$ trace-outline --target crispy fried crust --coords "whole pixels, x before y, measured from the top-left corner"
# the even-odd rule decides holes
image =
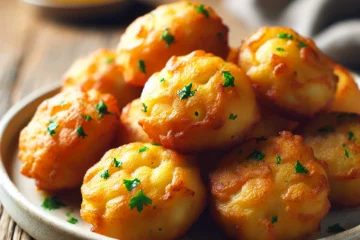
[[[360,206],[360,187],[359,189],[360,180],[360,116],[356,114],[336,113],[324,113],[304,126],[301,132],[304,135],[305,143],[311,146],[314,150],[315,156],[319,159],[323,160],[327,163],[329,171],[328,175],[331,188],[330,199],[335,204],[346,206]]]
[[[285,239],[302,239],[306,236],[318,230],[321,219],[326,215],[330,206],[328,199],[329,187],[325,169],[321,162],[315,159],[312,149],[304,144],[301,136],[295,136],[288,132],[282,132],[279,137],[272,137],[266,140],[251,140],[236,148],[230,154],[226,155],[221,163],[210,175],[210,186],[212,198],[212,206],[214,217],[228,236],[238,239],[246,240]],[[298,160],[308,171],[308,173],[295,173],[295,165]],[[251,154],[256,150],[265,155],[263,159],[251,157]],[[277,165],[277,155],[282,159]],[[272,217],[277,217],[277,221],[272,223]]]
[[[123,127],[123,131],[120,131],[121,136],[120,137],[120,142],[124,144],[135,142],[140,142],[151,143],[152,141],[144,131],[140,125],[138,123],[140,116],[144,114],[144,110],[145,110],[144,106],[142,104],[141,99],[135,99],[123,108],[120,119],[122,123]]]
[[[347,69],[342,66],[338,64],[334,66],[334,73],[338,76],[339,80],[338,85],[337,83],[337,88],[334,101],[330,108],[330,112],[339,112],[356,113],[360,114],[360,104],[356,104],[360,102],[360,92],[359,88],[354,79],[352,75]]]
[[[229,49],[229,53],[226,59],[227,62],[230,62],[236,64],[234,65],[238,65],[239,53],[240,49],[238,48],[234,48],[230,47]]]
[[[98,161],[105,152],[113,146],[115,135],[119,122],[118,120],[119,112],[115,98],[108,94],[102,94],[94,90],[88,92],[76,91],[71,91],[63,92],[41,103],[31,121],[21,132],[19,142],[19,158],[22,162],[22,166],[21,173],[36,180],[37,187],[46,190],[54,191],[77,187],[81,185],[83,177],[88,168]],[[100,119],[95,105],[103,100],[111,114],[105,115]],[[58,125],[55,129],[53,135],[47,130],[50,124],[51,119]],[[80,126],[87,136],[81,137],[77,131]],[[92,120],[88,121],[81,115],[86,115],[91,116]]]
[[[282,27],[263,27],[241,44],[239,58],[239,65],[244,69],[251,80],[256,93],[260,102],[277,110],[283,117],[298,120],[311,117],[329,107],[334,97],[337,82],[337,78],[334,74],[329,59],[321,53],[315,45],[313,41],[300,35],[291,29]]]
[[[196,50],[202,50],[212,53],[225,59],[228,54],[228,27],[223,24],[221,19],[210,6],[200,4],[194,2],[183,1],[174,3],[162,5],[157,8],[153,11],[135,20],[126,30],[122,36],[117,50],[119,55],[119,63],[124,66],[124,75],[125,81],[138,86],[143,86],[150,76],[163,68],[170,57],[184,55]],[[167,33],[173,37],[172,42],[165,42],[164,37]],[[145,68],[145,72],[139,68],[139,60],[144,61]],[[203,11],[196,10],[202,7]]]
[[[232,63],[227,63],[219,57],[200,51],[195,51],[191,54],[181,57],[172,57],[162,71],[154,74],[146,84],[140,99],[148,108],[146,112],[141,116],[139,122],[147,134],[156,142],[160,142],[163,146],[183,152],[197,152],[212,149],[220,149],[227,148],[239,142],[258,120],[259,116],[254,94],[249,81],[244,72]],[[194,95],[181,100],[179,92],[192,83],[191,91]],[[224,87],[225,82],[224,71],[234,76],[234,86]],[[236,115],[235,119],[230,119],[231,114]],[[161,81],[162,77],[166,80]]]
[[[103,93],[108,93],[113,95],[117,99],[118,103],[119,109],[123,108],[127,104],[134,99],[140,96],[142,89],[139,87],[135,87],[126,83],[123,78],[123,69],[117,62],[117,57],[115,51],[107,49],[99,49],[86,57],[79,59],[72,65],[63,78],[63,85],[62,89],[65,90],[76,88],[80,88],[81,90],[86,91],[93,89],[97,90]]]
[[[125,145],[107,152],[101,160],[87,172],[82,189],[83,202],[81,209],[81,216],[87,222],[93,225],[93,231],[102,234],[119,239],[176,239],[185,234],[204,209],[206,204],[206,190],[201,180],[199,169],[193,164],[195,160],[159,146],[137,142]],[[140,190],[152,200],[151,204],[143,206],[143,210],[139,212],[136,208],[130,209],[129,204],[131,198],[138,194]],[[131,180],[139,178],[140,182],[133,190],[128,191],[123,183],[123,180]],[[113,161],[114,157],[123,163],[120,168],[115,168]],[[109,178],[105,179],[99,177],[104,170],[108,170]],[[138,151],[145,146],[149,148],[143,152]]]

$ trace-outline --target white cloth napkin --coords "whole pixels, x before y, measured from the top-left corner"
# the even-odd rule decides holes
[[[313,38],[320,49],[337,62],[344,64],[346,66],[355,70],[360,70],[360,0],[224,0],[226,7],[242,20],[248,27],[255,31],[258,27],[266,25],[267,26],[275,25],[291,27],[301,34]]]

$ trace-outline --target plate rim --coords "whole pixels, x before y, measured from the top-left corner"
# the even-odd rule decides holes
[[[72,9],[87,8],[91,8],[102,7],[117,4],[129,2],[129,0],[107,0],[106,2],[84,3],[67,4],[63,3],[50,3],[50,1],[42,0],[22,0],[24,3],[29,4],[36,7],[48,8],[61,9]]]

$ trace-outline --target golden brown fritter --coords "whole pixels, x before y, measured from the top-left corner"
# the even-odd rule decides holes
[[[135,142],[140,142],[151,143],[152,141],[144,131],[138,123],[140,116],[142,116],[145,111],[147,111],[147,106],[143,105],[140,99],[135,99],[123,108],[120,119],[123,126],[121,131],[120,142],[124,144]]]
[[[231,48],[230,46],[229,51],[229,53],[226,59],[226,61],[233,63],[236,65],[238,65],[239,51],[241,49],[237,48]]]
[[[300,35],[291,29],[282,27],[262,27],[247,40],[243,42],[240,48],[239,65],[244,69],[251,80],[259,101],[268,106],[274,108],[286,118],[299,119],[312,117],[319,112],[329,107],[334,97],[337,82],[337,78],[334,74],[329,59],[318,50],[313,41]]]
[[[107,49],[99,49],[88,56],[77,60],[70,68],[65,75],[63,81],[63,90],[66,90],[75,88],[79,88],[84,91],[87,91],[93,89],[100,91],[102,93],[108,93],[113,95],[117,99],[118,103],[119,109],[123,108],[127,104],[134,99],[140,96],[142,89],[128,84],[123,80],[123,68],[116,61],[117,57],[115,51]]]
[[[225,59],[228,54],[228,28],[223,24],[221,19],[210,6],[187,1],[182,1],[160,6],[151,12],[135,20],[126,30],[122,36],[117,50],[119,57],[118,62],[124,66],[124,75],[125,81],[138,86],[143,86],[150,76],[163,68],[170,57],[184,55],[196,50],[202,50],[212,53]]]
[[[360,102],[360,91],[358,86],[355,81],[354,77],[352,75],[347,69],[340,65],[334,65],[334,73],[338,76],[339,80],[335,96],[335,99],[330,108],[330,112],[339,112],[356,113],[360,114],[360,104],[356,104]]]
[[[51,98],[41,103],[32,119],[29,123],[21,132],[19,142],[19,158],[22,162],[22,166],[21,173],[36,180],[37,187],[46,190],[54,191],[77,187],[81,185],[85,173],[93,164],[97,162],[106,151],[113,147],[117,128],[119,124],[118,116],[119,112],[116,99],[112,96],[108,94],[103,94],[94,90],[83,92],[79,90],[62,92]]]
[[[216,220],[228,236],[238,239],[245,240],[305,239],[306,236],[318,230],[321,219],[326,215],[330,206],[328,199],[329,187],[325,169],[321,162],[315,159],[312,149],[304,144],[301,136],[295,136],[288,132],[282,132],[279,136],[266,139],[256,139],[246,142],[227,155],[219,165],[210,175],[210,186],[212,197],[212,209]]]
[[[148,109],[140,118],[139,123],[150,138],[168,148],[184,152],[197,152],[210,149],[219,149],[228,148],[242,140],[244,136],[258,120],[259,115],[253,90],[249,80],[241,69],[232,63],[228,63],[219,57],[200,51],[195,51],[188,55],[180,57],[172,57],[162,71],[154,74],[146,84],[141,96],[141,100]]]
[[[201,180],[199,170],[194,164],[194,159],[156,145],[137,142],[125,145],[107,152],[100,162],[91,168],[86,174],[82,188],[83,203],[81,209],[81,216],[87,222],[93,225],[93,230],[98,233],[119,239],[135,240],[140,239],[176,239],[185,234],[204,209],[206,204],[206,190]]]
[[[320,115],[315,119],[308,123],[301,132],[304,137],[305,143],[313,148],[316,158],[323,160],[327,163],[329,171],[328,176],[331,188],[330,195],[330,200],[338,205],[351,206],[360,206],[360,147],[360,116],[356,114],[336,113],[325,113]]]

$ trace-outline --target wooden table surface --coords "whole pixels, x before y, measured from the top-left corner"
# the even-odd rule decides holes
[[[40,88],[59,83],[63,74],[76,58],[86,55],[92,51],[102,47],[115,48],[121,35],[129,23],[137,16],[150,10],[153,6],[146,6],[140,3],[127,11],[127,15],[111,21],[99,24],[79,23],[59,21],[42,14],[34,8],[15,0],[0,0],[0,103],[0,118],[14,104],[30,93]],[[209,4],[222,16],[224,21],[231,28],[230,41],[230,46],[238,46],[247,33],[239,20],[226,11],[221,0],[203,0],[202,2]],[[0,203],[0,240],[33,239],[22,230],[8,215]],[[156,4],[169,1],[157,0]]]

